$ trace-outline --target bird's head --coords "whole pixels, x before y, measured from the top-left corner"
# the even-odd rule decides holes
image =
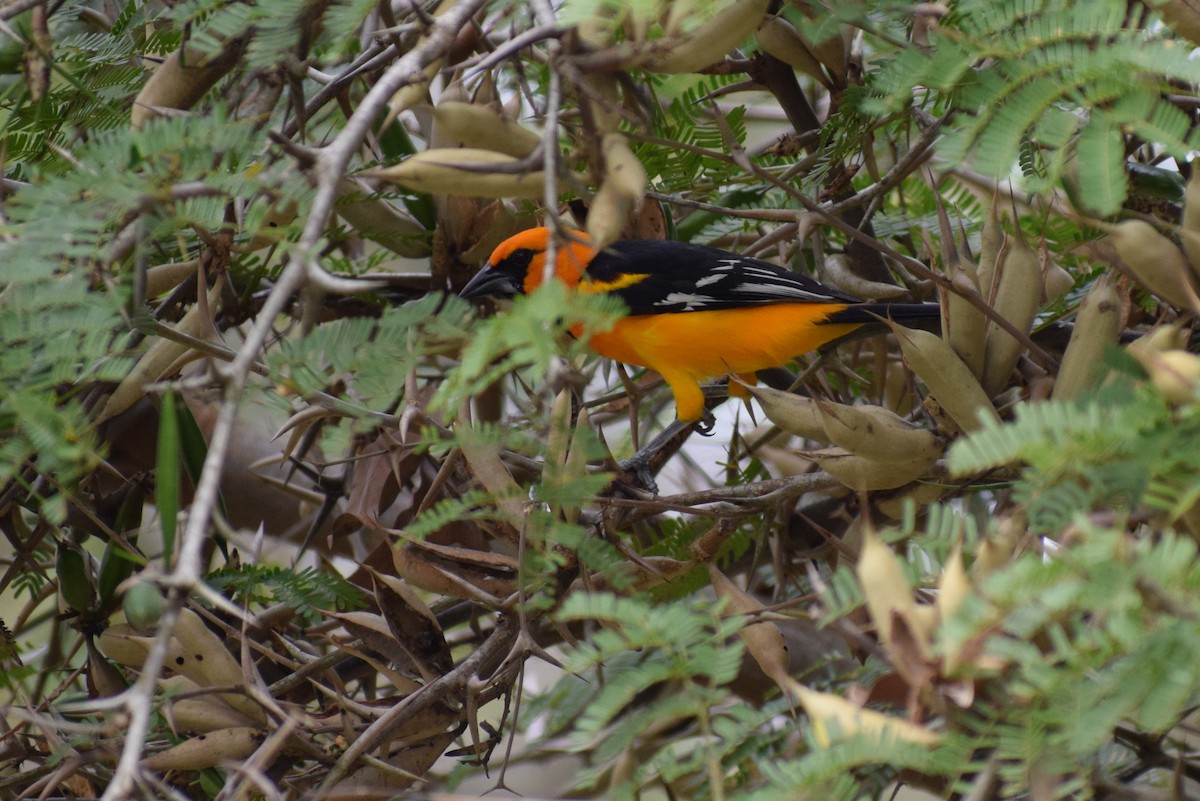
[[[494,296],[510,297],[517,294],[529,294],[541,284],[544,276],[546,251],[553,233],[544,226],[523,231],[505,240],[493,252],[487,265],[469,281],[459,294],[463,298]],[[554,273],[558,279],[573,287],[578,285],[595,251],[587,244],[588,237],[585,233],[570,231],[557,245]]]

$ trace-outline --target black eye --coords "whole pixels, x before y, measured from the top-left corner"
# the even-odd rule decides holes
[[[522,248],[514,251],[502,261],[504,266],[519,271],[523,270],[529,266],[534,255],[534,251]]]

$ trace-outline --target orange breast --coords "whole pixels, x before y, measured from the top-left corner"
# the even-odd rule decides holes
[[[621,362],[690,375],[700,380],[730,373],[742,374],[786,364],[794,358],[858,328],[859,324],[820,324],[828,315],[845,308],[844,304],[789,303],[749,308],[714,310],[624,317],[611,331],[592,335],[588,345],[604,356]]]

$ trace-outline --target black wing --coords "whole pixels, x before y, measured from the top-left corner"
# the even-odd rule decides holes
[[[611,245],[593,259],[586,271],[587,280],[609,288],[611,293],[623,299],[633,315],[736,308],[791,302],[838,303],[857,303],[861,301],[776,265],[757,259],[694,244],[659,240],[623,240]],[[645,275],[645,279],[629,282],[629,275]]]

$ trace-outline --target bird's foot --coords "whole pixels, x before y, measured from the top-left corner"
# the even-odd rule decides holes
[[[695,429],[701,435],[707,437],[713,434],[716,424],[716,419],[711,411],[706,411],[701,419],[695,421]]]
[[[633,477],[636,488],[643,489],[653,495],[658,495],[659,491],[654,474],[650,467],[650,458],[653,452],[643,448],[633,456],[621,462],[619,466],[622,472]]]

